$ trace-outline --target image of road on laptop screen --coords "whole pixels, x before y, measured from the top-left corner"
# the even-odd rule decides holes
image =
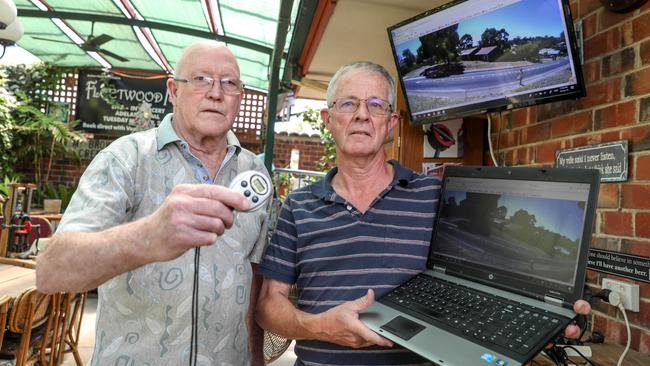
[[[582,192],[566,192],[565,197],[551,198],[534,197],[534,193],[515,192],[511,194],[502,194],[489,193],[500,190],[495,185],[492,190],[489,186],[482,192],[472,192],[448,189],[444,192],[435,242],[437,254],[475,263],[501,270],[509,271],[543,280],[569,286],[573,284],[576,271],[576,260],[581,242],[587,199],[566,199],[572,196],[581,196]]]
[[[483,105],[488,109],[502,106],[506,97],[520,96],[525,99],[543,90],[543,96],[575,90],[577,81],[560,1],[556,0],[503,0],[485,1],[481,0],[462,4],[395,29],[391,33],[396,61],[413,120],[448,113],[452,110],[471,105]]]

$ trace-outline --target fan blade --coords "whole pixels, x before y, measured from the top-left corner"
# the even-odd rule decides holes
[[[109,56],[118,60],[118,61],[125,62],[129,61],[128,59],[109,51],[102,49],[97,49],[97,52],[101,53],[107,56]]]
[[[86,43],[92,46],[99,46],[113,39],[115,39],[111,36],[106,34],[102,34],[96,37],[89,37]]]
[[[41,37],[33,36],[29,36],[34,39],[46,41],[60,43],[68,44],[72,44],[72,41],[66,41],[51,39]]]

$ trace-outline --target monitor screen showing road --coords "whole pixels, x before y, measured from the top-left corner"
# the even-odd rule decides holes
[[[452,3],[405,21],[388,29],[398,72],[410,112],[412,123],[427,123],[494,110],[509,109],[566,98],[574,98],[584,95],[584,87],[568,8],[563,0],[469,0]]]

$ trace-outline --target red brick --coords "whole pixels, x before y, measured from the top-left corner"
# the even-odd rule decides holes
[[[650,209],[650,185],[646,184],[622,184],[622,207],[627,208]]]
[[[583,65],[583,74],[586,84],[590,84],[601,79],[601,62],[600,58],[590,62]]]
[[[607,103],[618,101],[621,96],[621,78],[614,78],[612,79],[598,84],[594,84],[587,86],[587,95],[581,101],[582,108],[588,108]]]
[[[583,0],[579,1],[579,7],[578,9],[579,13],[577,14],[579,18],[582,18],[587,14],[591,12],[600,8],[601,7],[601,3],[597,0]]]
[[[517,128],[521,127],[530,123],[529,116],[529,109],[527,108],[522,108],[524,109],[519,109],[513,110],[510,114],[511,127],[513,128]]]
[[[605,55],[621,47],[621,34],[619,28],[612,28],[597,34],[593,37],[584,41],[584,60],[589,60],[595,57]]]
[[[650,67],[642,69],[630,74],[625,77],[625,96],[632,96],[641,95],[645,94],[650,93]]]
[[[598,16],[597,14],[593,14],[589,16],[588,16],[583,19],[583,39],[587,39],[595,35],[598,31]]]
[[[635,226],[636,236],[646,238],[650,238],[650,213],[646,212],[637,212],[635,216]],[[650,254],[650,249],[649,252]]]
[[[621,23],[626,20],[630,18],[630,14],[626,13],[616,13],[609,11],[603,11],[599,13],[600,15],[600,30],[606,29],[617,24]]]
[[[594,130],[598,130],[633,124],[636,122],[636,102],[632,99],[631,101],[617,104],[596,111],[594,118]]]
[[[630,152],[639,152],[643,151],[650,150],[650,125],[641,126],[622,130],[621,139],[625,139],[629,140],[630,144],[629,148]]]
[[[637,350],[641,353],[646,355],[650,355],[650,332],[642,332],[640,338],[639,342],[639,346]]]
[[[633,236],[632,218],[632,214],[628,212],[612,211],[603,212],[603,218],[601,226],[601,232],[607,234],[614,235],[629,236]]]
[[[627,312],[628,319],[631,323],[645,327],[650,326],[650,302],[641,301],[639,304],[639,312]]]
[[[633,26],[632,22],[626,22],[628,23],[624,23],[621,27],[622,38],[622,42],[623,46],[628,46],[634,43],[635,43],[633,33]]]
[[[542,123],[540,124],[534,125],[522,130],[521,137],[521,143],[524,144],[542,141],[547,140],[550,136],[550,129],[548,123]]]
[[[637,157],[636,163],[635,180],[650,180],[650,155],[642,155]]]
[[[537,156],[537,162],[544,164],[551,163],[555,163],[555,155],[558,150],[562,148],[562,143],[559,141],[553,141],[555,142],[543,143],[537,147],[538,151]]]
[[[573,138],[569,147],[578,147],[583,146],[589,144],[599,143],[600,141],[599,139],[595,141],[593,140],[594,136],[576,136],[578,137],[573,137]],[[596,136],[597,139],[600,136]]]
[[[650,36],[650,27],[647,26],[650,24],[650,13],[646,13],[636,18],[632,22],[632,27],[633,37],[634,43]]]
[[[603,57],[602,62],[602,76],[607,77],[611,76],[632,70],[635,64],[635,51],[633,47],[629,47],[614,53]]]
[[[603,142],[616,141],[621,139],[620,136],[620,132],[618,131],[614,131],[612,132],[604,133],[600,135],[599,142]]]
[[[599,281],[600,277],[600,272],[588,269],[586,274],[586,278],[589,283],[596,283]]]
[[[624,239],[622,242],[621,251],[628,254],[645,257],[650,257],[650,241],[634,240]]]
[[[592,115],[590,111],[570,115],[553,120],[551,124],[551,136],[552,138],[574,134],[587,132],[592,130]]]
[[[641,42],[639,54],[641,62],[644,65],[650,63],[650,41],[646,41],[642,43]]]
[[[616,343],[621,345],[625,345],[628,337],[626,327],[622,319],[620,320],[616,320],[608,319],[606,329],[604,333],[605,339],[610,343]],[[636,328],[631,328],[631,348],[634,349],[638,348],[639,341],[641,332]]]
[[[629,156],[629,154],[627,159],[628,163],[628,182],[634,181],[638,181],[637,180],[635,173],[635,168],[636,168],[634,156]]]
[[[598,208],[619,208],[619,185],[611,183],[604,183],[600,185],[598,201]]]
[[[650,98],[642,98],[640,102],[639,103],[639,122],[643,122],[650,121]]]
[[[502,133],[500,139],[498,139],[497,148],[509,148],[520,145],[520,131],[514,131],[506,133]]]

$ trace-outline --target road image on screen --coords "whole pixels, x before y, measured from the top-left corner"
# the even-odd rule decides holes
[[[565,199],[554,199],[525,196],[446,190],[443,196],[439,222],[436,232],[436,251],[441,254],[501,270],[510,271],[564,285],[572,285],[575,274],[575,261],[579,248],[585,214],[586,201]]]
[[[559,0],[471,0],[390,30],[391,39],[396,63],[413,121],[427,123],[427,119],[448,116],[455,117],[481,109],[487,110],[505,108],[512,103],[526,103],[552,96],[575,93],[581,84],[578,80],[564,14]]]

